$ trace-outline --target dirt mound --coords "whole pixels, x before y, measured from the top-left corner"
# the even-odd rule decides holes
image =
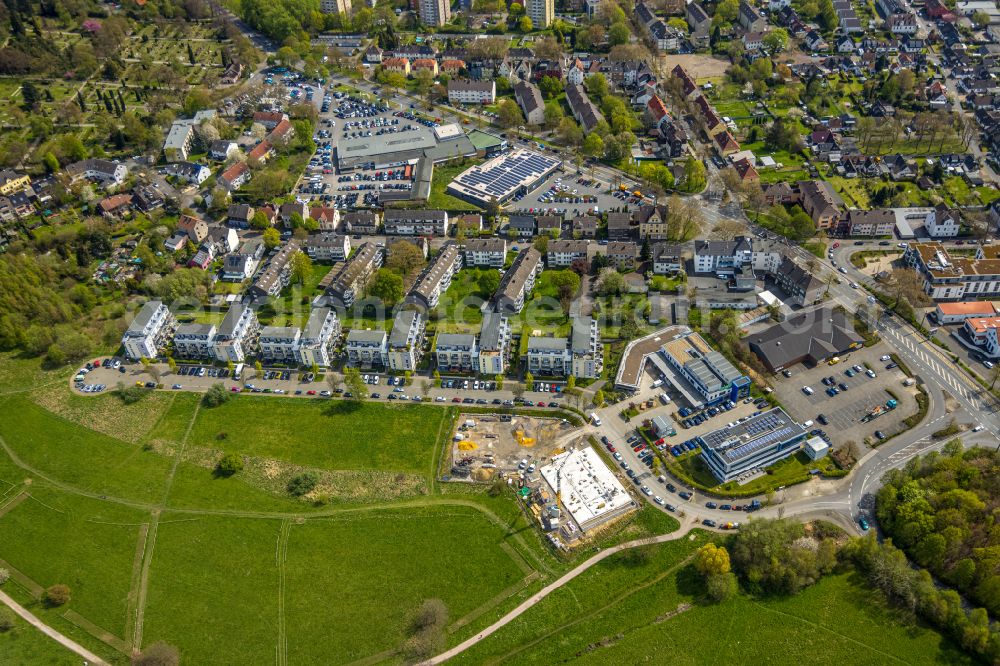
[[[474,479],[479,482],[484,482],[488,481],[492,479],[495,473],[496,469],[486,468],[479,468],[474,471],[472,475]]]

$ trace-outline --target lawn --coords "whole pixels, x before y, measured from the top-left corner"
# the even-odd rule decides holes
[[[180,516],[167,513],[160,518],[151,566],[147,608],[144,621],[143,646],[162,640],[178,647],[186,663],[259,663],[273,659],[278,638],[279,570],[276,558],[276,547],[281,524],[279,520]],[[326,609],[317,608],[315,612],[325,615]]]
[[[464,332],[477,333],[483,317],[480,307],[493,293],[481,290],[479,281],[485,274],[497,272],[493,268],[465,268],[454,277],[450,286],[441,301],[439,308],[441,315],[438,319],[437,328],[438,332]]]
[[[43,474],[91,492],[138,500],[159,500],[162,496],[165,479],[171,463],[169,459],[114,438],[89,430],[46,411],[23,395],[13,395],[0,404],[0,409],[5,416],[0,422],[0,438],[24,463]]]
[[[666,456],[671,471],[701,487],[720,495],[735,494],[742,496],[755,495],[805,481],[810,479],[809,470],[814,469],[829,470],[834,468],[832,460],[828,458],[813,462],[804,453],[800,452],[795,455],[778,462],[768,468],[770,473],[741,486],[734,481],[723,484],[719,483],[702,459],[700,453],[686,455],[680,459]]]
[[[0,557],[44,588],[59,583],[70,586],[72,601],[62,610],[71,609],[118,637],[126,635],[126,601],[129,591],[133,560],[141,523],[149,519],[147,514],[119,505],[66,494],[41,487],[32,487],[30,496],[0,518]]]
[[[63,648],[57,643],[15,615],[15,620],[13,628],[5,632],[0,632],[0,661],[7,664],[31,664],[35,666],[79,666],[81,660],[78,656]]]
[[[476,212],[481,210],[478,206],[455,197],[446,192],[447,186],[461,173],[472,166],[481,162],[480,160],[470,160],[456,163],[450,163],[435,166],[431,183],[431,191],[426,204],[428,208],[443,209],[451,211]]]
[[[536,280],[535,287],[530,300],[519,315],[512,319],[512,328],[523,333],[530,335],[536,330],[545,333],[559,333],[558,328],[568,328],[568,320],[561,307],[557,294],[557,288],[552,282],[553,271],[544,271]]]
[[[227,433],[223,446],[225,450],[330,470],[381,470],[428,475],[440,431],[445,427],[448,411],[434,406],[409,405],[405,406],[321,400],[310,401],[263,397],[241,396],[217,408],[200,410],[190,435],[189,444],[213,448],[220,447],[219,433]]]
[[[447,604],[451,622],[459,620],[526,576],[512,556],[500,547],[505,531],[474,509],[465,507],[437,507],[402,511],[375,511],[328,519],[314,519],[291,527],[287,550],[285,600],[289,663],[347,663],[398,647],[405,640],[404,628],[422,600],[439,597]]]

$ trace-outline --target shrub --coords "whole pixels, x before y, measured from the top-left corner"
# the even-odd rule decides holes
[[[243,470],[244,464],[242,457],[234,453],[230,453],[224,455],[217,464],[216,470],[219,475],[226,476],[231,476]]]
[[[64,605],[70,601],[71,597],[71,591],[68,586],[61,584],[57,584],[51,586],[45,590],[44,597],[45,604],[51,607],[55,607]]]
[[[14,627],[15,617],[13,611],[6,607],[0,607],[0,633],[8,631]]]
[[[158,642],[151,645],[132,659],[132,666],[177,666],[179,663],[179,653],[176,647],[162,642]]]
[[[289,481],[287,488],[289,493],[296,497],[300,497],[308,493],[315,488],[318,482],[318,478],[316,474],[312,472],[306,472],[298,475]]]
[[[116,392],[116,396],[120,399],[123,404],[128,405],[138,402],[147,396],[149,392],[146,388],[133,385],[128,387],[119,388]]]
[[[5,568],[0,568],[0,585],[4,584],[10,577],[10,571]]]
[[[222,383],[216,383],[211,386],[205,394],[202,400],[202,404],[206,407],[213,408],[219,406],[230,400],[231,392],[227,391],[225,387]]]

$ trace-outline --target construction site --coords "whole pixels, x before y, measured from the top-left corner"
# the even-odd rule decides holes
[[[458,418],[449,449],[450,453],[450,480],[465,480],[479,482],[489,482],[498,477],[506,478],[521,471],[524,477],[535,476],[537,468],[582,438],[566,420],[552,418],[539,418],[510,414],[461,414]]]

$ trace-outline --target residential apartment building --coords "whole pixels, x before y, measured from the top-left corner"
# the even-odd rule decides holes
[[[257,344],[256,338],[260,330],[260,326],[254,311],[249,307],[240,303],[233,303],[228,311],[213,338],[212,347],[215,358],[220,361],[239,363],[244,361],[246,357],[255,351]]]
[[[1000,357],[1000,341],[998,341],[998,328],[1000,328],[1000,317],[974,317],[966,319],[963,327],[963,331],[967,338],[974,344],[987,356],[994,359]]]
[[[438,333],[434,350],[436,365],[440,372],[474,372],[478,370],[479,362],[479,353],[476,335],[468,334]]]
[[[214,358],[213,344],[217,330],[214,324],[185,323],[177,326],[173,337],[174,357],[182,359],[207,359]]]
[[[532,125],[540,125],[544,123],[544,103],[540,89],[532,83],[527,81],[519,81],[514,87],[514,93],[515,99],[524,114],[527,124]]]
[[[122,344],[126,357],[132,360],[137,360],[141,358],[155,358],[166,339],[174,320],[167,307],[161,301],[153,300],[145,303],[132,321],[122,337]]]
[[[603,371],[603,347],[601,343],[597,320],[592,317],[577,316],[573,318],[570,342],[571,364],[571,374],[579,378],[596,379],[600,377]]]
[[[325,294],[326,298],[334,304],[345,308],[353,306],[357,298],[363,295],[365,287],[373,274],[382,266],[384,251],[373,243],[365,242],[358,249],[339,270],[327,288]]]
[[[5,196],[9,196],[26,188],[30,185],[30,176],[24,174],[20,174],[9,169],[0,170],[0,195]]]
[[[341,323],[334,309],[321,307],[312,309],[308,320],[299,338],[296,354],[298,363],[303,366],[310,366],[314,364],[320,367],[330,367],[330,349],[341,336]]]
[[[547,28],[551,23],[555,15],[554,0],[527,0],[524,7],[526,15],[531,19],[533,28],[537,30]]]
[[[447,236],[449,227],[448,213],[442,210],[386,209],[383,216],[384,233],[388,235],[412,235],[435,236]]]
[[[805,306],[821,300],[826,288],[825,283],[818,279],[807,269],[800,266],[787,256],[783,256],[778,270],[772,273],[772,279],[785,293],[786,297],[785,302],[791,305]]]
[[[344,233],[359,234],[366,235],[377,234],[379,227],[379,219],[376,213],[370,210],[361,210],[363,211],[345,212],[341,217],[342,229]]]
[[[574,118],[588,134],[594,131],[600,122],[604,121],[604,117],[590,99],[582,85],[568,84],[565,89],[567,102]]]
[[[531,336],[529,338],[525,358],[527,370],[536,377],[568,376],[572,371],[573,361],[568,339],[563,337],[545,337]]]
[[[505,373],[507,368],[511,331],[508,318],[500,313],[492,312],[486,312],[483,317],[478,342],[478,373],[485,375],[501,375]]]
[[[298,361],[297,351],[301,334],[300,328],[295,327],[273,326],[266,326],[261,329],[259,340],[261,358],[267,363],[294,364]]]
[[[630,271],[634,269],[639,258],[640,254],[640,249],[637,243],[629,241],[610,241],[605,248],[607,256],[612,265],[616,267],[619,271]]]
[[[309,236],[306,240],[306,252],[313,261],[328,262],[338,262],[345,261],[351,253],[351,239],[347,234],[322,233]]]
[[[742,266],[751,262],[752,256],[752,240],[748,237],[740,236],[731,241],[697,240],[694,245],[694,273],[699,274],[706,274],[729,275],[739,270]]]
[[[347,354],[348,365],[364,367],[386,367],[388,363],[388,336],[384,330],[368,330],[354,329],[348,333],[345,343],[345,350]]]
[[[268,296],[276,296],[289,284],[291,273],[291,260],[299,250],[298,240],[291,239],[272,255],[265,268],[258,276],[247,293],[255,298],[262,298]]]
[[[668,220],[668,211],[666,206],[643,205],[633,212],[632,222],[638,226],[639,238],[645,240],[664,240],[669,237]],[[614,238],[610,240],[629,240],[626,238]]]
[[[72,181],[83,179],[93,180],[106,187],[123,184],[128,175],[128,168],[123,164],[99,158],[91,158],[68,165],[65,170]]]
[[[415,370],[422,357],[424,337],[426,325],[423,315],[419,312],[414,310],[400,310],[395,316],[391,333],[388,340],[387,358],[389,370],[398,371],[411,371]]]
[[[496,97],[496,90],[495,81],[491,80],[450,79],[448,83],[448,98],[451,104],[494,104]]]
[[[465,266],[474,267],[483,267],[502,268],[505,262],[507,250],[507,242],[505,238],[467,239],[463,245]]]
[[[264,244],[256,239],[244,243],[239,251],[226,255],[220,279],[229,282],[241,282],[252,277],[264,252]]]
[[[925,229],[931,238],[953,238],[959,234],[961,223],[960,213],[956,210],[953,210],[941,203],[928,213],[925,219]]]
[[[446,292],[450,285],[453,277],[462,267],[462,256],[457,247],[453,242],[442,247],[432,263],[422,273],[415,282],[406,298],[406,302],[417,306],[426,311],[436,308],[442,294]]]
[[[1000,297],[1000,260],[995,253],[985,254],[981,247],[975,259],[964,257],[952,257],[940,242],[934,241],[922,243],[910,243],[904,254],[903,260],[910,266],[918,270],[924,280],[924,290],[933,300],[953,301],[994,299]]]
[[[342,14],[350,17],[352,4],[351,0],[320,0],[320,9],[322,13],[331,14]]]
[[[416,0],[418,3],[420,20],[424,25],[437,27],[445,25],[450,20],[451,14],[451,5],[449,0]]]
[[[817,229],[829,229],[837,226],[841,216],[841,208],[842,202],[840,198],[826,181],[799,181],[798,186],[802,207],[805,212],[810,215]]]
[[[597,249],[597,244],[587,240],[550,240],[547,245],[546,264],[549,269],[569,267],[575,261],[579,259],[589,260],[591,252]]]
[[[679,272],[683,267],[683,249],[681,245],[677,243],[659,242],[653,245],[652,250],[653,273],[657,275],[667,275]]]
[[[847,235],[875,237],[892,235],[895,225],[895,214],[891,209],[859,210],[851,210],[847,211],[846,222]]]
[[[522,310],[527,299],[533,290],[537,276],[542,270],[542,262],[540,253],[532,246],[521,250],[509,269],[505,272],[497,291],[491,299],[495,310],[499,312],[518,313]]]

